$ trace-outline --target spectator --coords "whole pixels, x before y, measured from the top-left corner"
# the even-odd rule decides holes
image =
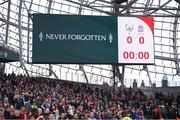
[[[11,112],[10,114],[11,108],[9,104],[8,106],[6,106],[4,114],[5,119],[12,119]]]
[[[0,120],[5,120],[4,114],[4,110],[1,106],[0,111]]]
[[[49,113],[49,109],[46,108],[44,111],[44,112],[43,116],[45,120],[48,120]]]
[[[25,112],[25,107],[23,106],[21,106],[20,111],[20,116],[19,114],[20,119],[25,120],[29,119],[28,118],[28,115],[26,111]]]
[[[38,108],[38,116],[36,120],[44,120],[43,113],[42,109],[40,108]]]
[[[14,116],[13,114],[12,119],[20,119],[20,111],[18,110],[14,110]]]
[[[55,115],[52,113],[50,113],[48,119],[49,120],[55,120]]]
[[[123,113],[123,116],[122,120],[132,120],[132,119],[129,114],[127,110],[126,113]]]
[[[59,119],[60,120],[66,119],[66,114],[65,113],[61,113]]]
[[[18,94],[17,93],[14,97],[14,104],[16,109],[20,110],[21,106],[24,106],[23,101],[20,95]]]
[[[38,110],[39,109],[33,108],[31,112],[30,119],[34,119],[38,118]]]
[[[5,96],[3,101],[3,105],[6,109],[6,105],[7,106],[11,105],[9,104],[9,100],[7,96]]]

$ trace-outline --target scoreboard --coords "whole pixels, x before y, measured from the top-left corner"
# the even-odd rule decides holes
[[[118,58],[118,62],[121,63],[154,63],[154,51],[153,32],[153,20],[152,18],[148,18],[140,17],[141,18],[135,17],[118,17]]]
[[[32,63],[37,63],[70,64],[154,64],[154,37],[153,39],[154,22],[153,18],[149,17],[137,17],[103,16],[91,16],[69,15],[45,14],[33,14],[33,34]]]

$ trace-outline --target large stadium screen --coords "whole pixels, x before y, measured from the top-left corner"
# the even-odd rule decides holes
[[[54,63],[77,64],[122,64],[154,64],[154,56],[153,33],[153,19],[148,17],[128,17],[106,16],[89,16],[67,15],[45,14],[33,14],[33,36],[32,63]]]

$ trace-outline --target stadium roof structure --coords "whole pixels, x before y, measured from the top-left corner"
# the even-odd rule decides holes
[[[123,83],[128,87],[133,85],[132,84],[133,79],[137,79],[138,85],[139,86],[142,80],[147,81],[144,85],[149,86],[153,83],[156,83],[157,86],[161,86],[161,80],[164,75],[167,75],[169,84],[171,86],[180,86],[180,18],[180,4],[179,0],[118,0],[113,1],[109,0],[0,0],[0,39],[3,43],[8,45],[15,49],[19,50],[20,56],[20,61],[12,63],[1,64],[1,70],[3,70],[7,73],[12,73],[13,70],[17,74],[26,74],[29,76],[35,76],[56,78],[60,79],[83,82],[87,82],[97,84],[101,84],[105,82],[112,84],[113,72],[112,65],[98,65],[86,64],[82,65],[74,64],[31,64],[32,52],[32,25],[31,14],[36,13],[58,14],[79,15],[90,15],[107,16],[111,15],[122,16],[149,16],[153,17],[155,22],[154,31],[155,65],[128,65],[116,66],[118,74],[116,74],[116,82],[119,82],[119,79],[124,79]]]

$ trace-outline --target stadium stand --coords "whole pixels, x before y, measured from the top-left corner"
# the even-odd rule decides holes
[[[54,80],[46,78],[40,78],[28,77],[21,75],[16,75],[13,73],[8,75],[4,74],[1,74],[0,79],[0,120],[11,119],[21,119],[25,120],[30,119],[39,120],[62,119],[86,119],[90,120],[101,119],[120,119],[124,120],[152,118],[155,119],[175,119],[179,117],[180,100],[180,96],[173,95],[164,95],[161,93],[157,93],[152,96],[148,97],[140,90],[135,90],[131,88],[121,88],[115,89],[107,84],[104,84],[100,86],[96,85],[89,85],[81,83],[71,82],[60,80]]]
[[[11,119],[24,120],[65,120],[73,119],[102,120],[107,119],[124,120],[157,119],[175,119],[180,120],[180,55],[180,24],[179,20],[180,14],[180,0],[0,0],[0,120],[7,120]],[[46,41],[45,36],[48,31],[48,38],[52,43],[56,43],[56,39],[61,38],[61,41],[65,40],[68,35],[72,40],[73,44],[78,39],[84,41],[86,37],[96,38],[92,43],[98,43],[95,40],[102,40],[103,36],[107,36],[107,40],[103,44],[107,47],[113,43],[117,36],[121,38],[124,32],[129,32],[125,44],[117,44],[125,46],[131,44],[134,49],[122,52],[124,59],[134,60],[130,63],[114,64],[114,61],[107,64],[99,62],[92,64],[87,64],[83,61],[84,56],[81,62],[73,62],[69,65],[67,61],[46,62],[37,64],[33,62],[34,48],[39,52],[46,50],[44,55],[49,59],[47,56],[50,50],[54,49],[57,54],[50,54],[63,58],[62,54],[54,47],[58,44],[53,44],[52,48],[46,49],[45,46],[49,46],[50,44],[45,45]],[[76,20],[70,19],[70,22],[65,20],[61,22],[57,19],[42,25],[44,26],[48,26],[48,30],[39,31],[36,36],[34,33],[35,14],[44,15],[73,16],[106,17],[128,17],[139,18],[148,17],[153,18],[154,22],[151,21],[149,25],[154,28],[151,33],[153,33],[152,40],[143,36],[146,30],[142,23],[135,24],[135,21],[123,25],[124,31],[114,37],[114,29],[111,33],[105,30],[104,23],[109,26],[113,26],[112,22],[107,22],[102,20],[94,27],[88,24],[95,22],[91,21],[87,22],[87,31],[80,32],[81,26],[86,27],[82,24],[84,19]],[[151,63],[147,62],[137,64],[135,59],[148,60],[150,47],[153,48],[154,57]],[[70,28],[66,33],[64,28],[69,27],[69,23],[73,23],[75,25],[81,24],[73,29],[75,30],[70,33]],[[39,40],[43,49],[40,51],[39,48],[34,47],[34,40]],[[69,43],[67,51],[73,51],[83,46],[77,47],[73,49]],[[63,25],[54,25],[61,29],[57,30],[52,25],[56,22],[52,22],[57,21]],[[94,44],[93,49],[86,52],[82,49],[84,55],[91,56],[89,51],[94,51]],[[145,39],[145,44],[153,41],[153,47],[150,43],[148,47],[142,47]],[[75,60],[76,56],[68,53],[69,57]],[[39,21],[38,26],[46,20],[44,19]],[[90,43],[83,47],[91,48]],[[130,36],[133,32],[137,34],[134,36]],[[100,29],[99,25],[102,25],[102,30],[97,30]],[[90,29],[92,29],[92,33],[89,34]],[[67,52],[64,48],[65,56]],[[53,28],[51,32],[50,26]],[[97,48],[98,51],[102,48]],[[136,42],[139,44],[137,47]],[[84,36],[82,33],[86,33]],[[111,57],[105,58],[110,59]]]

